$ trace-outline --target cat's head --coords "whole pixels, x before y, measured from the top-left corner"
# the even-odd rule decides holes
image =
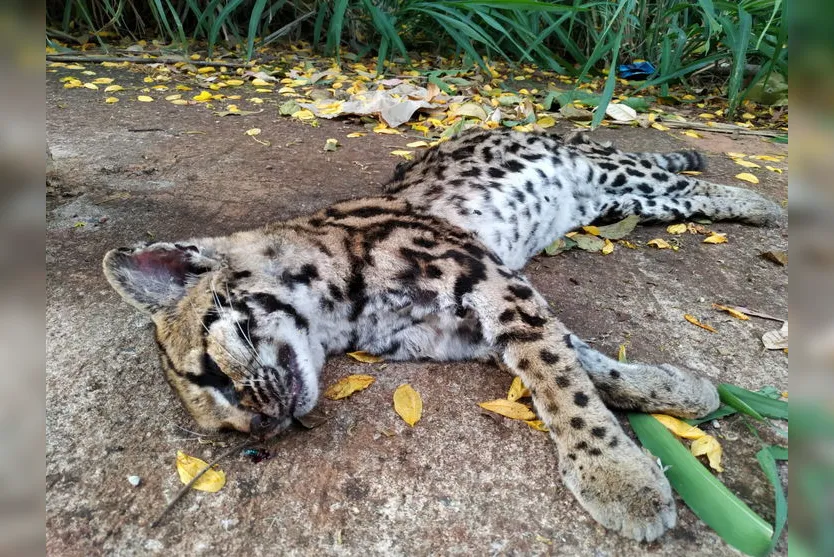
[[[114,289],[130,304],[150,315],[155,325],[155,335],[167,380],[200,426],[212,430],[230,428],[262,438],[271,436],[287,426],[293,418],[306,414],[315,406],[318,395],[317,377],[301,348],[304,338],[285,314],[273,311],[271,306],[282,303],[248,269],[232,267],[227,258],[218,255],[212,240],[181,243],[161,243],[112,250],[105,255],[103,265],[105,276]]]

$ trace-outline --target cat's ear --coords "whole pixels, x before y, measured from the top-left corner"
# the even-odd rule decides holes
[[[220,268],[219,261],[206,256],[200,246],[192,243],[168,243],[160,242],[133,248],[120,248],[109,251],[105,256],[103,262],[104,273],[111,286],[129,303],[144,312],[152,314],[175,305],[185,294],[189,285],[193,283],[201,274]]]

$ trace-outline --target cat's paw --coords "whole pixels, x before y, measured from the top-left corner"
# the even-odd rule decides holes
[[[574,460],[565,455],[562,468],[563,480],[581,504],[598,523],[636,541],[653,541],[676,524],[675,505],[670,486],[658,465],[629,440],[624,438],[616,449],[608,449],[599,455],[583,455]]]
[[[563,474],[563,480],[589,514],[600,524],[625,536],[640,541],[653,541],[676,524],[675,503],[667,480],[656,463],[634,447],[627,455],[613,453],[590,459],[581,459],[582,464],[575,464]]]

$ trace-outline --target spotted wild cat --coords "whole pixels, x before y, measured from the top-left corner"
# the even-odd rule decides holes
[[[196,421],[205,429],[232,428],[261,438],[273,435],[315,407],[319,394],[319,373],[328,355],[361,349],[393,360],[458,360],[496,357],[530,388],[535,407],[557,445],[561,478],[586,510],[603,525],[637,540],[654,540],[674,524],[676,515],[670,487],[660,468],[629,439],[607,407],[699,417],[718,407],[717,391],[707,380],[672,366],[618,362],[590,348],[561,323],[519,269],[553,239],[579,226],[634,214],[649,222],[699,217],[763,224],[774,221],[781,211],[775,204],[748,190],[712,184],[674,172],[702,168],[704,159],[694,152],[627,154],[578,136],[563,140],[556,136],[478,130],[440,144],[416,160],[399,166],[385,196],[341,202],[308,216],[226,236],[111,250],[104,258],[104,275],[124,299],[151,316],[166,377]]]

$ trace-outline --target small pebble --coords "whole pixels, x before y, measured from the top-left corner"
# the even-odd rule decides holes
[[[141,478],[139,476],[135,475],[131,475],[127,477],[127,479],[130,484],[135,487],[139,486],[141,482]]]

